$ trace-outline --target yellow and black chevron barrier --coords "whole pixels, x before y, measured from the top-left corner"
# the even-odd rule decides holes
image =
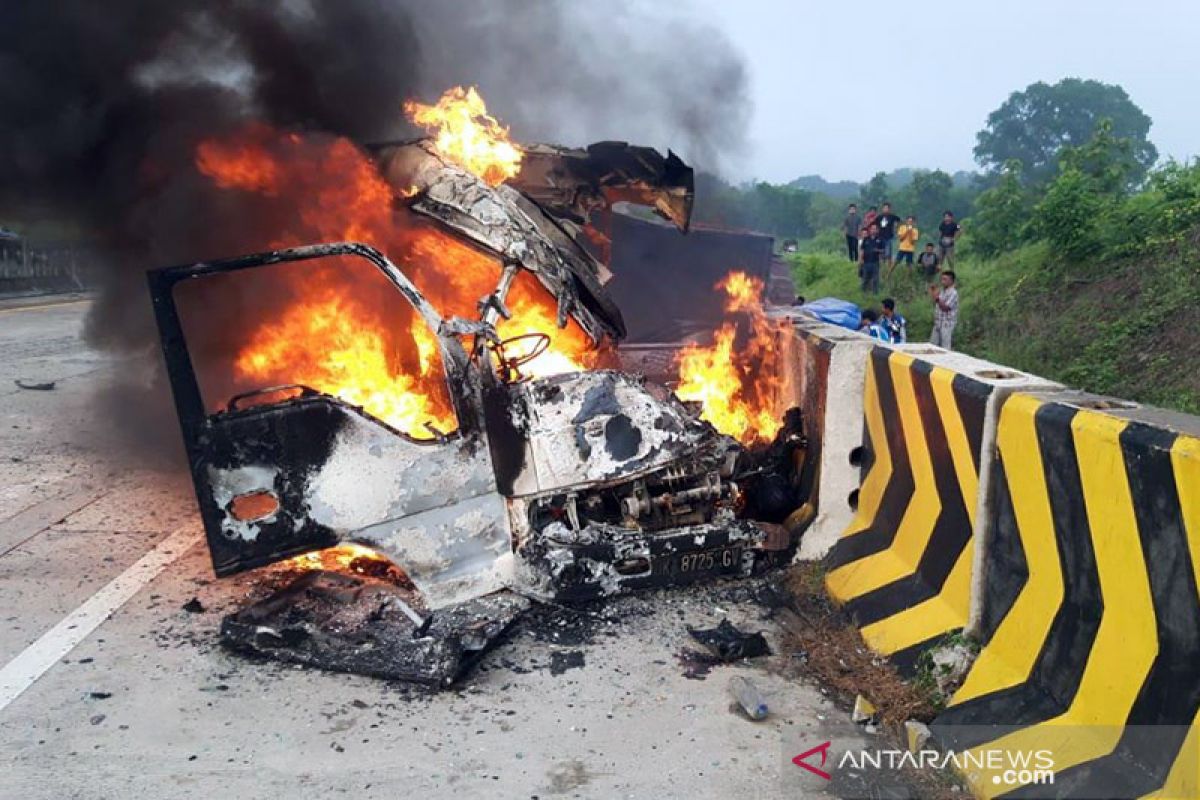
[[[989,401],[996,386],[905,352],[876,348],[871,355],[864,388],[864,465],[855,518],[827,556],[827,590],[855,619],[867,644],[903,666],[911,666],[920,652],[945,634],[966,625],[969,613],[974,543],[973,535]]]
[[[1002,785],[999,776],[983,770],[971,776],[979,795],[1108,798],[1200,798],[1200,742],[1197,731],[1200,687],[1200,419],[1145,410],[1105,410],[1086,395],[1018,393],[1007,398],[1000,412],[996,437],[998,454],[983,562],[986,566],[979,597],[982,649],[962,685],[935,724],[935,734],[955,750],[1049,751],[1054,759],[1054,788]],[[907,386],[894,391],[902,407]]]

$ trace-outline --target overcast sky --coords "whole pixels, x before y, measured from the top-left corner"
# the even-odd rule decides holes
[[[867,180],[874,172],[904,166],[957,170],[973,168],[974,135],[1011,92],[1039,80],[1051,83],[1068,76],[1120,84],[1154,122],[1149,135],[1163,157],[1187,158],[1200,153],[1200,43],[1200,0],[1005,0],[1001,2],[846,2],[842,0],[687,0],[679,5],[723,30],[747,57],[754,105],[748,153],[728,160],[731,177],[783,181],[814,172],[831,179]]]

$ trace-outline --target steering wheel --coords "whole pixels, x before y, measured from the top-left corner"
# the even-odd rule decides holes
[[[493,349],[504,368],[519,377],[519,369],[547,351],[552,341],[550,336],[541,332],[531,332],[506,338],[494,344]],[[504,350],[512,345],[533,339],[535,342],[528,352],[514,358],[508,358]]]

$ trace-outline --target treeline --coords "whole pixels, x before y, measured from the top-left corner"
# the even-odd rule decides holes
[[[890,179],[887,173],[879,172],[850,196],[837,197],[792,186],[762,182],[735,186],[711,174],[703,173],[697,175],[695,221],[732,228],[755,230],[771,234],[781,239],[810,239],[819,232],[839,226],[849,202],[857,202],[862,211],[888,200],[899,215],[916,215],[919,226],[924,224],[932,231],[945,209],[952,209],[960,218],[969,215],[979,194],[987,185],[982,175],[956,176],[936,170],[897,170]],[[903,183],[893,183],[897,173],[908,180]]]
[[[856,201],[862,211],[888,200],[899,215],[916,214],[919,225],[931,230],[946,209],[954,211],[966,231],[964,245],[984,256],[994,256],[1033,241],[1044,241],[1065,258],[1077,260],[1120,251],[1178,233],[1195,222],[1191,204],[1197,167],[1170,162],[1153,171],[1158,154],[1148,137],[1151,121],[1119,86],[1072,78],[1050,85],[1039,82],[1013,94],[989,116],[973,150],[981,172],[949,174],[939,169],[882,171],[850,192],[845,182],[831,183],[810,175],[784,185],[761,182],[737,187],[709,174],[697,176],[697,221],[767,232],[781,238],[808,239],[838,226],[848,202]]]
[[[1061,148],[1058,173],[1047,181],[1028,181],[1024,162],[1013,158],[1006,162],[995,185],[976,198],[974,213],[966,231],[969,250],[989,258],[1039,240],[1050,245],[1052,256],[1062,263],[1080,263],[1090,260],[1137,255],[1174,240],[1200,224],[1200,162],[1182,164],[1172,161],[1147,173],[1139,167],[1134,157],[1135,141],[1114,135],[1112,120],[1101,119],[1091,140],[1080,146]]]

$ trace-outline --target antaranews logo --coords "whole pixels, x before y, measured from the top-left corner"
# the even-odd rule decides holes
[[[827,741],[792,758],[792,763],[826,780],[831,780],[831,775],[819,767],[824,767],[826,763],[828,750],[832,745],[832,741]],[[820,766],[815,766],[809,763],[808,759],[819,753],[820,757]]]
[[[980,748],[962,751],[926,749],[912,751],[898,748],[874,748],[849,745],[841,742],[835,747],[831,739],[791,756],[790,763],[802,771],[826,781],[835,780],[835,775],[840,772],[893,774],[908,770],[941,772],[952,769],[961,775],[1007,787],[1036,785],[1053,786],[1055,777],[1055,764],[1052,752],[1046,749],[1033,750]]]

